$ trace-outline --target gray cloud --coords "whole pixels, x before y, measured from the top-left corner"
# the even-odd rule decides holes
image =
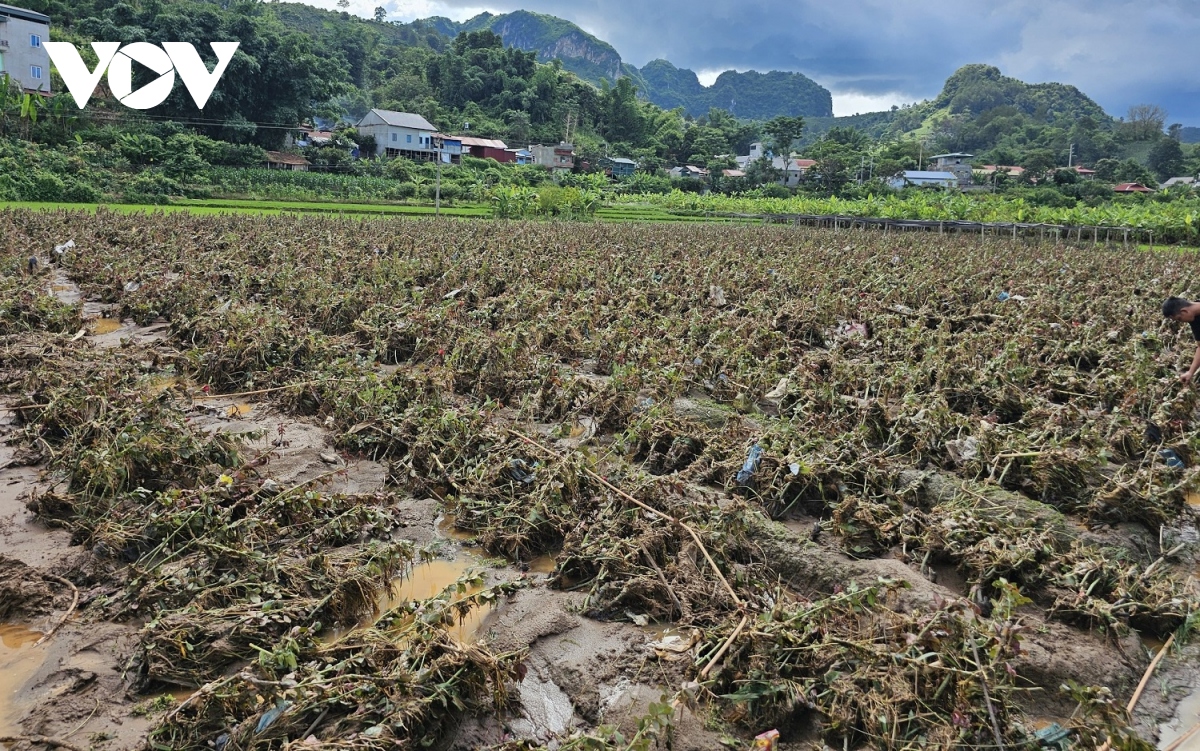
[[[484,6],[498,13],[523,8],[567,18],[614,46],[626,61],[640,66],[657,57],[694,70],[726,69],[799,70],[835,92],[870,97],[890,96],[911,101],[936,96],[947,76],[964,63],[995,63],[1004,73],[1029,82],[1057,81],[1075,85],[1117,116],[1136,103],[1149,102],[1164,106],[1174,121],[1200,125],[1200,71],[1194,63],[1194,40],[1200,37],[1200,3],[1184,0],[856,0],[847,3],[812,0],[557,0],[398,0],[395,12],[439,7],[446,16],[458,17]],[[331,5],[333,0],[311,0],[316,4]]]

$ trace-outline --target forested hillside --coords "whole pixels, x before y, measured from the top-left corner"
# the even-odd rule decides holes
[[[424,21],[449,37],[467,31],[490,30],[500,35],[506,45],[537,53],[540,61],[560,60],[564,68],[597,85],[614,84],[622,75],[632,78],[643,98],[665,109],[680,107],[691,116],[702,116],[714,107],[726,110],[740,118],[765,120],[779,115],[832,117],[831,93],[799,72],[772,71],[767,73],[724,71],[710,88],[702,86],[693,71],[676,67],[667,60],[655,60],[640,69],[623,61],[617,51],[609,44],[584,31],[574,24],[557,17],[524,11],[499,15],[484,13],[460,24],[441,17]]]

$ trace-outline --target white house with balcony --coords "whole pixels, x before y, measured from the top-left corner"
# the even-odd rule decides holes
[[[43,43],[49,41],[50,27],[50,18],[44,14],[0,3],[0,73],[5,73],[26,91],[40,91],[48,95],[51,89],[49,56]]]
[[[376,144],[375,156],[402,157],[419,161],[434,161],[437,157],[437,150],[433,141],[437,128],[419,114],[379,109],[372,109],[355,125],[358,134],[374,136]]]

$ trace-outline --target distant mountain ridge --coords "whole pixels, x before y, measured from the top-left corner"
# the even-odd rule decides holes
[[[460,24],[438,16],[423,22],[450,38],[460,33],[488,29],[499,35],[506,45],[537,53],[541,61],[559,60],[564,68],[597,85],[627,76],[635,82],[641,94],[656,105],[669,109],[681,107],[692,116],[704,115],[713,107],[724,109],[743,119],[769,119],[777,115],[800,115],[814,117],[832,117],[832,97],[830,92],[801,73],[777,71],[767,73],[724,71],[709,88],[701,85],[694,71],[678,68],[666,60],[655,60],[640,69],[623,61],[614,47],[568,21],[549,15],[521,10],[498,15],[485,12]]]

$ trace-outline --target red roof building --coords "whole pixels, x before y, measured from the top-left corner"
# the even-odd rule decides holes
[[[1112,189],[1117,193],[1150,193],[1154,192],[1152,189],[1135,182],[1136,183],[1122,183],[1117,185]]]
[[[463,150],[473,157],[484,159],[493,159],[499,162],[516,162],[516,155],[508,150],[507,146],[503,141],[496,139],[488,139],[465,136],[458,137],[462,144]]]

